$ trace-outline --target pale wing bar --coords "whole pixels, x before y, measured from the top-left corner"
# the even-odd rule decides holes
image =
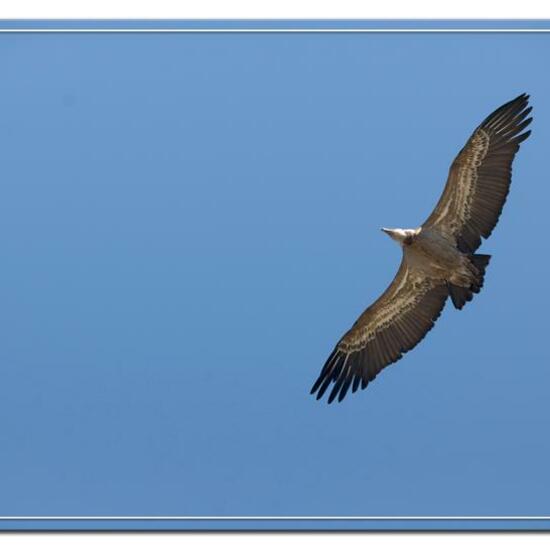
[[[312,394],[317,393],[317,399],[321,398],[331,384],[334,384],[327,402],[331,403],[337,396],[340,402],[351,388],[354,393],[358,388],[365,389],[382,369],[400,359],[402,355],[416,346],[433,326],[443,308],[448,295],[448,290],[446,285],[428,279],[403,281],[407,271],[401,269],[389,288],[377,301],[362,314],[353,326],[338,343],[326,362],[319,377],[311,389]]]
[[[529,95],[523,94],[504,105],[490,115],[480,124],[452,164],[445,189],[436,207],[424,225],[438,227],[454,236],[460,250],[465,253],[472,253],[481,245],[481,238],[488,238],[497,223],[510,188],[512,162],[521,142],[530,135],[530,131],[522,132],[531,122],[533,118],[526,118],[533,108],[527,107]]]

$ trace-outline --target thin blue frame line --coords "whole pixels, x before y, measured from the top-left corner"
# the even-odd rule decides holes
[[[27,521],[31,520],[46,521],[54,520],[63,521],[103,521],[107,520],[114,521],[141,521],[145,520],[166,521],[285,521],[550,521],[550,516],[0,516],[0,521]]]
[[[67,34],[76,33],[108,34],[119,33],[193,33],[197,34],[204,33],[250,33],[254,34],[265,33],[369,33],[377,34],[390,33],[549,33],[550,29],[526,29],[522,28],[514,29],[470,29],[466,28],[452,29],[407,29],[389,28],[385,29],[343,28],[324,29],[304,28],[272,28],[260,29],[238,28],[225,28],[167,29],[156,28],[144,29],[127,29],[123,28],[115,29],[65,29],[35,29],[31,28],[21,29],[0,29],[0,33],[10,33],[14,34],[21,33],[47,33],[63,33]]]

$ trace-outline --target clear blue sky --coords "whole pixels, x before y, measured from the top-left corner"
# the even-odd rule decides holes
[[[550,440],[548,321],[550,267],[545,229],[548,220],[550,128],[550,35],[266,35],[0,35],[0,246],[2,262],[0,273],[0,515],[548,515]],[[307,394],[337,339],[390,282],[400,262],[399,248],[379,231],[381,226],[415,227],[427,217],[442,191],[450,163],[477,124],[495,108],[523,92],[530,93],[534,112],[533,133],[516,157],[511,193],[498,227],[479,252],[493,254],[482,293],[460,313],[448,304],[440,320],[420,346],[383,372],[369,388],[331,407]]]

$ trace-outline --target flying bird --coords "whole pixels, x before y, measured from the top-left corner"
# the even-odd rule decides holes
[[[454,306],[459,310],[481,290],[490,255],[475,253],[483,240],[489,237],[499,218],[510,187],[512,161],[521,144],[529,135],[531,131],[524,131],[533,119],[527,117],[532,108],[528,106],[529,95],[523,94],[491,113],[476,129],[452,163],[443,193],[433,212],[420,227],[413,229],[381,229],[402,247],[402,261],[394,280],[382,295],[362,313],[349,331],[341,338],[328,358],[311,390],[320,399],[332,384],[328,400],[330,404],[336,397],[340,402],[351,388],[353,392],[364,388],[387,366],[397,361],[422,340],[440,315],[449,295]]]

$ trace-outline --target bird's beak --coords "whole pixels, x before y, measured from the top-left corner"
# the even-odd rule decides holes
[[[391,230],[387,228],[381,228],[381,232],[382,231],[391,236]]]

